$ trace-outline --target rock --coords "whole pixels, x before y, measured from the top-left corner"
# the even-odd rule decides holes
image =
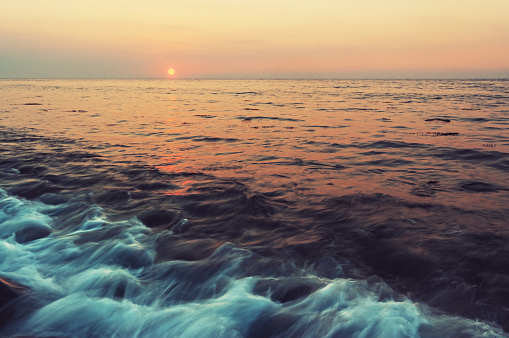
[[[29,288],[22,285],[12,280],[5,277],[0,277],[0,328],[4,327],[7,324],[16,317],[17,312],[17,301],[23,298],[29,294]]]
[[[434,121],[438,121],[448,123],[452,122],[451,121],[450,119],[436,118],[432,118],[430,119],[425,119],[425,121],[430,122]]]

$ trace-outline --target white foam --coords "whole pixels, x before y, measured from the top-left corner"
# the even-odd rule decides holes
[[[312,294],[300,302],[285,309],[288,313],[305,313],[297,324],[292,328],[290,334],[303,334],[307,336],[324,336],[389,337],[413,337],[418,335],[418,330],[421,324],[426,322],[417,305],[408,300],[398,302],[393,300],[380,301],[377,293],[363,281],[336,279],[326,286]],[[320,324],[324,321],[330,324],[326,326]]]
[[[51,219],[52,218],[37,211],[40,203],[23,202],[15,197],[9,196],[2,189],[0,192],[0,238],[7,238],[14,234],[19,234],[23,231],[30,231],[34,232],[39,231],[51,231]]]
[[[109,223],[96,205],[84,210],[80,223],[65,231],[53,229],[52,235],[25,243],[17,243],[15,233],[24,219],[36,220],[45,227],[53,227],[64,214],[50,212],[56,210],[73,210],[72,205],[52,206],[8,196],[0,189],[0,225],[7,224],[0,234],[0,274],[29,287],[40,307],[30,316],[8,329],[11,335],[120,337],[129,336],[151,337],[162,336],[205,337],[216,336],[239,337],[264,332],[277,332],[282,336],[328,337],[337,336],[370,337],[416,337],[420,335],[468,335],[501,336],[503,332],[490,325],[477,323],[466,319],[433,314],[426,306],[404,299],[398,302],[390,297],[389,287],[381,281],[363,281],[340,278],[330,280],[321,278],[319,284],[325,286],[309,294],[285,303],[270,299],[270,291],[265,294],[256,294],[255,285],[263,281],[278,282],[283,289],[293,283],[290,265],[280,267],[284,274],[246,277],[246,268],[258,264],[257,257],[249,250],[227,243],[218,248],[211,256],[200,261],[171,261],[156,263],[155,242],[159,236],[174,236],[171,231],[156,235],[136,219]],[[312,270],[298,272],[303,276],[311,274]],[[106,230],[114,230],[112,235],[104,236]]]
[[[118,301],[106,298],[91,298],[82,293],[74,293],[46,306],[40,310],[27,322],[26,331],[42,335],[59,335],[71,332],[78,336],[86,336],[95,335],[107,337],[116,336],[149,336],[158,337],[169,336],[192,337],[240,337],[245,336],[250,325],[264,309],[278,307],[265,297],[256,296],[251,293],[253,281],[249,279],[245,279],[238,282],[230,289],[228,293],[216,299],[211,299],[201,303],[189,303],[166,308],[138,305],[128,300]]]

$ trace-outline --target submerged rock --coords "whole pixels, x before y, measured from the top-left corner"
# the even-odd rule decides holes
[[[175,210],[159,209],[148,209],[141,213],[137,216],[140,221],[146,226],[150,228],[159,227],[170,228],[178,224],[184,219],[184,218],[180,212]]]
[[[452,122],[451,121],[450,119],[436,118],[432,118],[428,119],[425,119],[425,121],[429,122],[438,121],[448,123]]]
[[[495,192],[500,190],[504,189],[496,185],[490,183],[479,181],[475,181],[471,180],[473,181],[468,181],[461,184],[461,189],[472,192]]]
[[[13,320],[18,313],[18,307],[17,301],[29,294],[29,288],[18,283],[8,278],[0,276],[0,328],[4,327],[7,324],[12,320]]]

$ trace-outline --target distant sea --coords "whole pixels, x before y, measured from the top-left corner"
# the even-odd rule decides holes
[[[0,80],[0,336],[68,337],[501,337],[509,332],[509,81],[499,80],[59,80]]]

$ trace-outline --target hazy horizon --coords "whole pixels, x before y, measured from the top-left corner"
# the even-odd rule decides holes
[[[250,3],[240,3],[229,0],[209,1],[199,0],[177,3],[149,0],[142,4],[132,0],[121,3],[79,0],[71,3],[60,0],[39,1],[29,0],[22,2],[6,2],[0,15],[0,78],[165,78],[264,78],[348,79],[495,78],[509,78],[509,22],[506,17],[509,12],[509,1],[491,0],[484,2],[451,0],[445,3],[437,0],[431,0],[425,3],[411,3],[402,0],[345,2],[326,0],[281,1],[276,3],[266,0]],[[166,72],[171,68],[175,70],[172,76]]]
[[[466,81],[471,80],[475,81],[492,80],[509,80],[509,76],[502,77],[483,77],[479,76],[479,77],[401,77],[388,77],[384,78],[380,77],[362,77],[354,78],[352,77],[338,78],[298,77],[183,77],[177,78],[153,77],[124,78],[116,77],[41,77],[37,78],[21,77],[0,77],[0,80],[161,80],[170,81],[193,80],[269,80],[308,81],[358,81],[356,80],[375,81],[393,80],[402,81],[416,81],[437,80]]]

